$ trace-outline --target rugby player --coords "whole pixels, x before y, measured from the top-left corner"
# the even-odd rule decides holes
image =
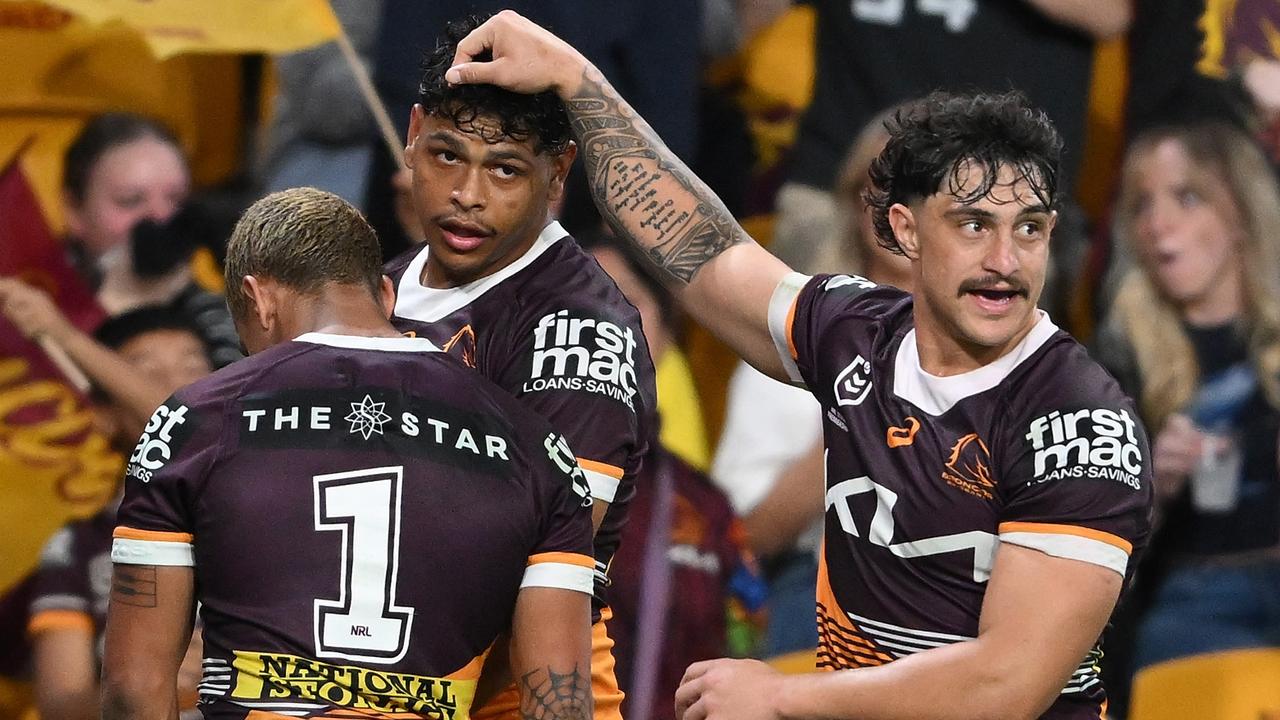
[[[590,63],[566,43],[515,13],[504,11],[461,41],[449,82],[495,84],[517,92],[554,92],[566,103],[597,203],[619,236],[639,245],[674,289],[685,308],[764,373],[807,386],[824,407],[827,475],[825,537],[817,590],[821,668],[836,671],[784,677],[759,662],[721,660],[691,665],[676,696],[677,713],[686,720],[778,718],[1099,718],[1106,705],[1097,670],[1099,637],[1149,532],[1151,477],[1148,444],[1133,404],[1074,341],[1037,308],[1053,226],[1061,140],[1049,121],[1017,95],[934,95],[901,111],[889,124],[890,142],[873,167],[870,199],[879,241],[911,260],[916,299],[854,276],[799,276],[752,241],[713,194],[663,144]]]
[[[597,588],[594,610],[592,673],[597,717],[618,719],[621,699],[604,621],[610,616],[604,594],[607,568],[616,550],[639,466],[654,428],[654,370],[637,312],[600,267],[551,216],[576,152],[563,102],[552,93],[524,95],[489,86],[452,87],[443,80],[460,40],[480,22],[476,19],[454,23],[424,63],[419,102],[412,111],[404,162],[411,169],[413,202],[427,242],[386,265],[397,292],[392,321],[401,331],[429,339],[517,397],[565,435],[589,481],[594,507]],[[477,717],[516,717],[518,699],[510,686],[478,712]]]
[[[130,460],[112,551],[114,571],[105,642],[103,705],[105,718],[168,717],[174,702],[174,680],[198,600],[204,625],[205,654],[199,706],[209,720],[277,716],[466,718],[486,654],[501,634],[512,636],[510,663],[527,717],[589,719],[590,599],[592,580],[590,492],[566,444],[542,418],[423,339],[403,337],[387,320],[393,293],[381,275],[378,239],[357,211],[335,196],[309,188],[272,194],[246,210],[228,244],[226,267],[229,305],[250,357],[181,390],[155,411]]]

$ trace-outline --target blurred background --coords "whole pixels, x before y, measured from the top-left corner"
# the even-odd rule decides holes
[[[97,718],[97,660],[110,573],[109,538],[123,461],[154,407],[176,388],[240,357],[222,296],[221,251],[240,210],[272,190],[307,184],[337,193],[362,209],[380,233],[388,259],[420,242],[400,159],[422,57],[450,19],[512,7],[559,33],[596,63],[672,148],[718,193],[755,239],[803,272],[854,272],[911,290],[905,263],[874,244],[860,196],[893,107],[938,88],[1021,90],[1050,114],[1066,140],[1063,199],[1043,307],[1093,352],[1138,402],[1152,438],[1158,498],[1158,534],[1112,624],[1101,663],[1111,699],[1109,718],[1280,718],[1280,193],[1280,2],[1273,0],[529,0],[228,0],[197,4],[172,0],[0,0],[0,528],[0,718]],[[663,491],[676,497],[674,516],[652,523],[643,490],[614,570],[621,682],[646,677],[645,706],[628,708],[634,720],[671,717],[670,694],[688,662],[727,654],[767,658],[784,669],[812,669],[816,639],[813,601],[822,512],[821,417],[811,397],[758,375],[693,323],[608,238],[578,173],[560,215],[641,310],[658,369],[663,452],[679,463]],[[653,544],[665,545],[676,587],[699,589],[664,598],[664,651],[635,653],[652,629],[636,625],[652,597],[640,567]],[[190,708],[198,679],[198,636],[184,690]]]

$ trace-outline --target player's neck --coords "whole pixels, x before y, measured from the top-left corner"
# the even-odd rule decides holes
[[[396,337],[401,335],[390,323],[385,313],[365,287],[331,284],[312,296],[299,296],[288,317],[283,318],[290,338],[310,332],[369,337]]]

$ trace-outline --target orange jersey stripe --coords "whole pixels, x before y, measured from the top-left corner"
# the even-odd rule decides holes
[[[27,629],[29,634],[33,635],[52,630],[81,630],[92,636],[95,630],[93,621],[89,614],[74,610],[44,610],[36,614],[29,620]]]
[[[560,563],[583,567],[594,570],[595,566],[595,560],[588,556],[575,553],[561,552],[548,552],[544,553],[540,553],[530,556],[527,564],[532,565],[551,562]]]
[[[794,339],[794,322],[798,304],[799,294],[793,300],[788,311],[786,323],[786,336],[788,345],[788,349],[793,360],[798,361],[798,351]]]
[[[1132,554],[1133,547],[1131,543],[1116,535],[1102,531],[1079,526],[1061,524],[1026,522],[1007,522],[999,524],[998,529],[999,533],[1012,532],[1022,532],[1046,534],[1063,534],[1086,538],[1107,544],[1123,550],[1127,554]]]
[[[125,526],[118,526],[113,533],[114,538],[162,542],[186,543],[190,544],[193,540],[193,534],[187,533],[141,530]]]
[[[582,458],[577,458],[577,462],[582,469],[588,470],[609,476],[617,479],[621,479],[625,473],[623,469],[609,464]]]

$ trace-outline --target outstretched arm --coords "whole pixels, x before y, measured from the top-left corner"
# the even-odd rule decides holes
[[[995,717],[1026,720],[1040,717],[1058,695],[1101,632],[1119,596],[1122,579],[1112,570],[1070,559],[1057,558],[1018,545],[1004,544],[999,548],[980,617],[978,639],[930,649],[878,667],[784,676],[755,661],[721,660],[696,663],[689,668],[676,695],[676,717],[682,720],[827,720],[958,720]]]
[[[589,720],[593,713],[591,679],[590,596],[585,593],[551,587],[526,587],[519,592],[512,622],[511,667],[520,696],[520,716],[522,720]]]
[[[534,93],[552,89],[565,101],[596,204],[617,235],[640,249],[690,314],[761,371],[779,379],[787,379],[768,332],[768,310],[772,293],[790,270],[751,239],[709,188],[668,148],[645,121],[625,102],[598,70],[577,51],[541,27],[511,11],[503,11],[480,26],[459,44],[454,66],[445,76],[453,83],[491,83],[517,92]],[[493,53],[491,62],[473,60],[486,51]]]

